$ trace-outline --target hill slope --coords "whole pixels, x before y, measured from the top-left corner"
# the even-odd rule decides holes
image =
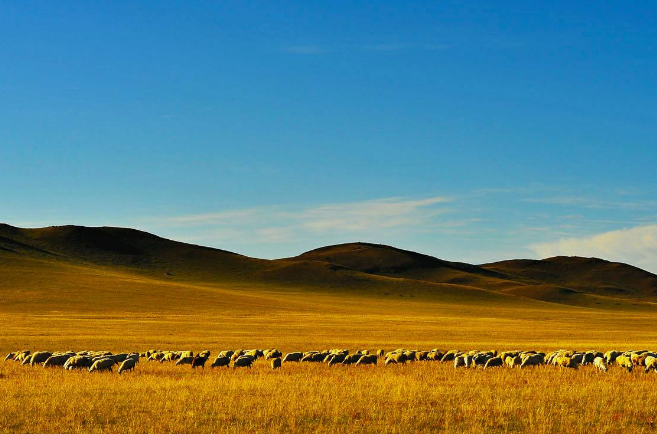
[[[24,229],[0,224],[0,290],[4,296],[0,306],[46,307],[55,304],[91,309],[104,305],[117,309],[130,305],[140,311],[154,306],[169,309],[204,309],[209,305],[220,306],[227,303],[242,303],[245,307],[256,298],[262,303],[283,308],[280,301],[288,295],[302,290],[307,300],[320,302],[321,294],[351,299],[384,300],[388,303],[442,303],[462,305],[527,306],[544,302],[563,305],[609,308],[638,306],[652,309],[652,302],[657,301],[657,276],[627,265],[587,258],[553,258],[541,261],[515,260],[480,266],[444,260],[388,246],[363,243],[351,243],[325,247],[304,253],[296,257],[277,260],[261,260],[221,250],[172,241],[138,230],[107,227],[94,228],[71,226]]]

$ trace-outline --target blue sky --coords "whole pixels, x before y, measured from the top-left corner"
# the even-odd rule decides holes
[[[210,1],[64,1],[8,1],[0,6],[0,220],[27,227],[62,224],[131,226],[176,239],[263,257],[290,256],[321,245],[357,240],[387,243],[453,260],[480,262],[509,258],[574,254],[622,260],[657,272],[657,110],[656,4],[649,2],[488,1],[484,2]]]

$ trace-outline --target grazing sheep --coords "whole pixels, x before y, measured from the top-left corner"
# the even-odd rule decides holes
[[[43,351],[39,352],[36,352],[30,357],[29,362],[30,365],[33,366],[36,364],[40,364],[45,362],[52,354],[51,352]]]
[[[436,361],[441,361],[444,355],[443,353],[436,349],[433,349],[427,356],[427,360]]]
[[[271,350],[267,350],[264,352],[264,356],[266,360],[272,360],[277,358],[281,358],[283,354],[279,350],[275,349],[269,349]]]
[[[92,366],[89,368],[89,372],[106,370],[111,372],[112,368],[115,363],[114,359],[110,358],[104,358],[94,362]]]
[[[520,367],[523,368],[527,366],[536,366],[544,363],[544,355],[539,353],[539,354],[528,355],[522,358],[522,361]]]
[[[231,360],[229,356],[224,356],[218,355],[215,359],[211,365],[212,368],[216,367],[220,367],[224,366],[228,367],[231,361]]]
[[[473,362],[474,366],[485,366],[486,362],[490,359],[494,357],[494,356],[488,353],[479,353],[475,355],[474,354],[472,363]]]
[[[279,357],[271,360],[271,369],[273,370],[280,369],[282,365],[281,358]]]
[[[385,350],[381,349],[378,349],[376,352],[377,357],[382,358],[385,356]]]
[[[621,352],[613,350],[606,352],[604,355],[605,360],[608,365],[613,364],[618,356],[622,354]]]
[[[4,359],[4,361],[13,360],[16,355],[16,353],[14,352],[9,352]]]
[[[465,366],[465,361],[463,356],[458,356],[454,358],[454,368],[456,369],[460,367]]]
[[[647,356],[644,362],[645,364],[645,368],[644,372],[647,373],[651,370],[656,371],[657,371],[657,357],[653,356]]]
[[[356,363],[356,366],[363,365],[377,365],[378,359],[379,358],[375,355],[362,355],[358,360]]]
[[[346,357],[348,357],[348,354],[342,353],[341,354],[337,354],[329,355],[327,360],[327,364],[330,366],[343,363]]]
[[[240,367],[246,367],[250,369],[255,360],[255,358],[251,356],[246,355],[242,355],[244,356],[241,356],[233,362],[233,368]]]
[[[633,369],[633,363],[630,357],[629,357],[625,355],[620,355],[616,358],[615,363],[619,366],[627,369],[628,372],[631,372]]]
[[[596,353],[594,352],[588,352],[584,354],[582,358],[581,365],[585,365],[593,363],[596,357]]]
[[[596,357],[593,361],[593,365],[598,369],[602,371],[607,372],[608,368],[604,358],[602,357]]]
[[[204,366],[208,359],[210,355],[210,351],[204,351],[193,358],[191,365],[192,369],[193,369],[200,366],[200,367],[204,369]]]
[[[282,361],[283,362],[299,362],[303,357],[303,353],[298,352],[294,352],[292,353],[287,353],[284,357]]]
[[[188,364],[191,365],[194,359],[194,356],[184,356],[186,357],[182,357],[176,361],[175,366],[184,365]]]
[[[90,356],[79,355],[78,356],[74,356],[68,359],[64,365],[64,369],[69,370],[84,368],[90,368],[93,364],[93,360]]]
[[[347,355],[344,359],[342,363],[344,365],[348,365],[357,363],[360,359],[363,356],[359,354],[355,354],[351,355]]]
[[[52,366],[64,366],[68,359],[72,357],[74,355],[70,354],[62,354],[58,355],[53,355],[48,358],[43,364],[44,368],[46,368]]]
[[[464,360],[465,368],[467,368],[474,367],[473,360],[473,356],[468,354],[469,355],[464,356]]]
[[[126,358],[121,364],[118,369],[118,374],[120,374],[123,372],[129,371],[133,371],[135,367],[136,363],[135,359],[133,358]]]
[[[441,362],[453,361],[458,354],[459,352],[455,350],[451,350],[446,353],[443,356],[441,360]]]
[[[574,358],[566,356],[559,356],[556,360],[556,364],[561,367],[568,368],[577,369],[578,367],[578,363]]]
[[[499,367],[503,366],[504,363],[502,358],[500,357],[494,357],[489,359],[488,359],[485,364],[484,369],[486,369],[494,367]]]

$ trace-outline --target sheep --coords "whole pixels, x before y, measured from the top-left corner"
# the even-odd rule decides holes
[[[596,353],[594,352],[588,351],[590,352],[585,353],[582,358],[581,365],[585,365],[593,363],[596,357]]]
[[[64,365],[68,360],[70,358],[74,355],[70,354],[60,354],[58,355],[53,355],[48,358],[43,364],[44,368],[46,368],[52,366],[64,366]]]
[[[87,368],[91,367],[93,363],[93,359],[91,357],[82,355],[78,355],[72,357],[68,359],[64,365],[64,369],[68,370],[72,370],[78,368]]]
[[[282,365],[281,358],[279,357],[271,360],[271,369],[273,370],[280,369]]]
[[[454,358],[454,368],[456,369],[460,367],[465,366],[465,361],[463,356],[458,356]]]
[[[13,360],[16,355],[16,353],[14,352],[9,352],[4,359],[4,361]]]
[[[356,363],[356,366],[363,365],[377,365],[378,357],[375,355],[363,355],[362,354]]]
[[[474,367],[473,362],[473,356],[471,355],[468,355],[464,356],[464,363],[466,368]]]
[[[277,358],[281,358],[283,354],[278,350],[276,349],[270,349],[272,350],[267,350],[264,352],[264,356],[266,360],[272,360]]]
[[[194,359],[194,356],[184,356],[186,357],[182,357],[176,361],[175,365],[177,366],[182,365],[188,364],[191,365]]]
[[[441,359],[441,362],[453,361],[456,356],[457,356],[458,351],[454,350],[451,350],[446,353],[445,353]]]
[[[342,363],[344,365],[348,365],[357,363],[362,356],[363,355],[358,354],[355,354],[351,355],[347,355],[344,359]]]
[[[522,358],[522,363],[521,361],[520,367],[523,368],[527,366],[536,366],[541,364],[544,363],[544,355],[539,353],[540,354],[536,354],[528,355]]]
[[[29,360],[29,364],[32,366],[36,364],[40,364],[45,362],[52,354],[51,352],[43,351],[39,352],[36,352],[31,356]]]
[[[645,368],[644,372],[647,373],[651,370],[656,371],[657,371],[657,357],[653,356],[647,356],[644,362],[645,364]]]
[[[24,364],[24,360],[29,358],[31,354],[30,350],[25,350],[16,354],[13,359],[15,361],[20,362]]]
[[[326,361],[329,366],[332,366],[338,364],[342,364],[346,357],[348,357],[348,354],[340,353],[342,354],[337,354],[329,355]]]
[[[376,352],[377,357],[382,358],[385,356],[385,350],[381,349],[378,349]]]
[[[254,357],[246,355],[242,356],[241,356],[233,362],[233,368],[240,367],[246,367],[250,369],[252,364],[254,363],[255,359]]]
[[[633,363],[630,357],[629,357],[625,355],[620,355],[616,358],[615,362],[618,366],[626,368],[628,372],[632,372],[633,368]]]
[[[499,367],[503,366],[503,359],[500,357],[495,357],[488,359],[485,364],[484,369],[486,369],[494,367]]]
[[[476,366],[484,366],[488,360],[495,357],[488,353],[479,353],[473,356],[472,364],[473,363],[475,367]]]
[[[111,358],[104,358],[94,362],[92,366],[89,368],[89,372],[106,370],[111,372],[112,370],[113,365],[115,364],[115,360]]]
[[[596,357],[593,361],[593,365],[598,369],[602,371],[607,372],[608,368],[604,358],[602,357]]]
[[[608,365],[614,363],[616,359],[620,354],[621,356],[621,352],[613,350],[609,351],[607,351],[604,355],[605,360]]]
[[[294,352],[292,353],[287,353],[284,357],[282,361],[283,362],[299,362],[303,357],[303,353],[298,352]]]
[[[126,358],[121,364],[117,371],[119,375],[123,372],[130,371],[134,371],[135,366],[136,362],[134,358]]]
[[[204,366],[208,359],[210,355],[210,351],[204,351],[193,358],[191,365],[192,369],[193,369],[200,366],[200,367],[204,369]]]
[[[441,361],[444,355],[443,353],[436,349],[433,349],[427,356],[427,360],[436,361]]]
[[[226,356],[218,355],[215,359],[211,365],[212,368],[216,367],[220,367],[224,366],[228,367],[229,365],[231,360],[229,356]]]
[[[577,369],[578,365],[578,363],[574,358],[566,356],[558,356],[556,360],[556,365],[566,368],[568,368]]]

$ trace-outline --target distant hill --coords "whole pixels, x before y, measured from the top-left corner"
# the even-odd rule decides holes
[[[26,229],[0,224],[0,294],[5,295],[0,307],[51,306],[54,302],[66,306],[86,306],[91,309],[100,306],[91,302],[116,306],[130,302],[136,309],[148,305],[170,309],[172,301],[202,309],[205,303],[223,303],[231,297],[248,304],[247,298],[266,292],[269,298],[278,291],[303,291],[306,295],[338,291],[350,297],[362,297],[435,302],[463,305],[479,303],[495,306],[547,303],[609,309],[635,307],[650,309],[657,300],[657,276],[632,266],[593,258],[559,257],[542,260],[514,260],[478,265],[447,261],[430,256],[389,246],[365,243],[350,243],[324,247],[306,252],[296,257],[273,260],[257,259],[222,250],[172,241],[141,231],[123,228],[67,226]]]

